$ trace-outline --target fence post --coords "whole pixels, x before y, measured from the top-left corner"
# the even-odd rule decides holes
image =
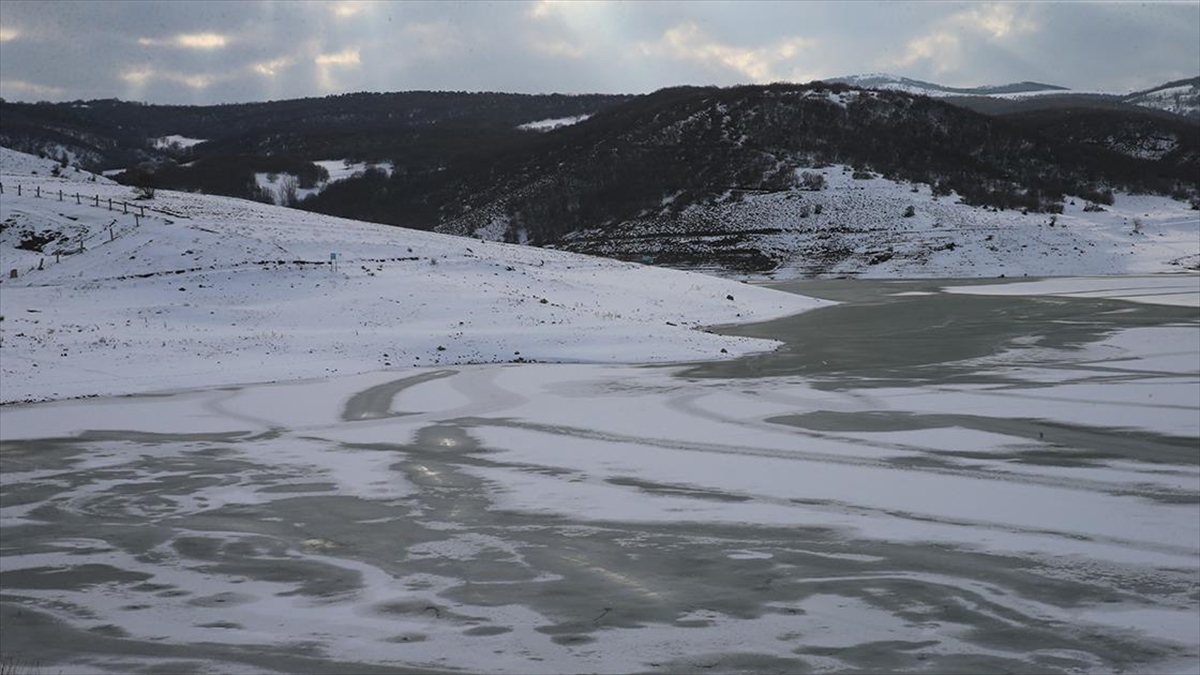
[[[99,205],[99,194],[95,195],[95,206],[98,207]]]
[[[63,201],[63,194],[61,188],[58,192],[58,201]]]
[[[35,186],[35,195],[36,197],[40,197],[40,184],[39,186]]]
[[[0,194],[3,194],[3,185],[4,184],[0,183]]]
[[[111,211],[112,209],[112,199],[110,198],[108,198],[108,210]]]
[[[135,226],[140,226],[140,217],[137,213],[133,214],[135,218]]]
[[[79,193],[76,193],[75,197],[78,205],[82,202],[80,202],[80,197]]]
[[[140,206],[141,214],[140,214],[143,218],[145,215],[145,209],[144,205],[142,205]]]
[[[18,185],[18,196],[21,196],[22,192],[22,187],[19,183]]]
[[[108,229],[110,236],[110,242],[114,241],[115,240],[115,236],[113,232],[112,224],[109,224]]]
[[[127,202],[122,202],[123,209],[123,213],[127,214],[128,212],[128,208],[127,210],[128,205]]]

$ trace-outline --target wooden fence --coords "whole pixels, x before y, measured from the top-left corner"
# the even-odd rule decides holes
[[[136,222],[146,215],[147,211],[161,214],[176,218],[186,219],[187,216],[162,209],[153,207],[148,207],[144,204],[127,202],[110,198],[102,198],[97,193],[93,196],[86,196],[77,192],[73,194],[65,193],[62,189],[43,191],[40,185],[34,186],[32,193],[19,182],[16,186],[16,196],[23,196],[26,192],[37,198],[56,198],[61,202],[67,199],[73,199],[77,205],[87,204],[97,208],[105,206],[109,212],[119,208],[123,214],[133,214]],[[5,185],[0,182],[0,195],[5,194]]]

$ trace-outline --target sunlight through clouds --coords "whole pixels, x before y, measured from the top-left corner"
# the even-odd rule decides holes
[[[121,75],[121,79],[132,84],[141,85],[150,80],[155,74],[153,70],[146,67],[124,71]]]
[[[755,49],[735,47],[718,42],[705,35],[694,22],[669,28],[658,41],[651,43],[642,43],[638,46],[643,54],[651,57],[665,55],[679,60],[695,62],[707,66],[732,70],[745,76],[755,83],[765,83],[781,79],[796,68],[784,68],[802,52],[809,51],[818,44],[814,39],[794,37],[783,40],[769,46]]]
[[[138,40],[138,45],[154,47],[169,47],[200,50],[211,50],[223,48],[228,45],[230,41],[226,36],[215,33],[195,33],[193,34],[179,34],[167,39],[143,38]]]
[[[1001,43],[1008,39],[1040,30],[1040,25],[1033,18],[1029,7],[995,3],[988,3],[958,12],[936,23],[933,31],[907,42],[903,55],[884,63],[884,67],[909,67],[923,63],[928,64],[936,75],[961,68],[964,62],[963,41],[981,39],[991,43]]]
[[[2,79],[0,82],[0,90],[7,92],[18,92],[30,94],[37,96],[56,96],[61,95],[64,91],[62,87],[41,85],[17,79]],[[12,95],[6,92],[5,96]]]
[[[352,0],[221,2],[210,0],[108,0],[104,2],[0,0],[0,79],[62,89],[61,95],[10,86],[12,98],[104,98],[133,94],[148,102],[189,104],[250,101],[260,97],[287,98],[369,90],[483,90],[525,92],[647,92],[682,84],[726,86],[781,81],[795,82],[880,71],[959,87],[1034,79],[1063,86],[1125,92],[1195,75],[1200,59],[1200,19],[1195,0],[1183,2],[913,2],[897,0],[869,4],[833,2],[534,0],[503,2],[451,2]]]
[[[580,3],[568,3],[563,0],[538,0],[532,2],[527,12],[528,17],[541,19],[546,18],[556,13],[568,10],[570,4],[582,4]]]
[[[369,3],[358,0],[344,0],[332,3],[329,7],[330,11],[338,18],[349,18],[363,13],[368,7]]]
[[[252,70],[261,75],[269,77],[273,77],[278,74],[281,70],[291,66],[295,61],[289,57],[281,57],[272,60],[256,63],[252,66]]]
[[[1017,35],[1038,30],[1039,26],[1026,12],[1020,11],[1012,5],[996,4],[985,4],[955,16],[951,21],[959,21],[989,35],[993,39],[1001,39],[1011,34]]]
[[[348,48],[340,52],[318,54],[313,61],[319,66],[349,66],[361,64],[360,51],[358,48]]]
[[[550,55],[555,56],[573,59],[579,59],[585,56],[586,50],[579,46],[571,43],[563,39],[534,39],[529,43],[531,48],[535,51]]]
[[[947,32],[938,32],[912,40],[907,44],[904,55],[888,63],[887,67],[908,67],[923,61],[928,61],[936,74],[952,69],[960,62],[961,44],[957,35]]]
[[[123,71],[119,77],[130,86],[130,96],[139,96],[146,86],[154,82],[166,82],[182,85],[190,89],[201,91],[220,83],[233,79],[237,75],[230,73],[195,73],[189,74],[166,70],[157,70],[149,66],[142,66]]]
[[[356,68],[361,65],[360,49],[356,47],[351,47],[335,53],[319,53],[312,59],[317,68],[317,83],[321,91],[325,93],[331,93],[338,90],[340,85],[335,76],[335,70],[342,68]]]

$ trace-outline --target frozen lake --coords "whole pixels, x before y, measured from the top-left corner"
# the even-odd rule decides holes
[[[1200,316],[1192,305],[1135,303],[1084,294],[972,295],[969,282],[811,281],[787,287],[843,304],[729,332],[786,340],[778,352],[716,363],[673,366],[503,365],[381,372],[344,378],[0,408],[0,653],[51,672],[663,672],[933,671],[938,672],[1195,672],[1200,663]],[[1155,297],[1200,289],[1200,277],[1187,276]]]

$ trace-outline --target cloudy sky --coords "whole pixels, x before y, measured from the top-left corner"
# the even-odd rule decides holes
[[[1126,92],[1200,74],[1200,2],[1012,3],[954,2],[595,2],[542,0],[515,2],[214,1],[125,2],[46,0],[0,0],[0,97],[20,101],[118,98],[156,103],[204,104],[293,98],[356,91],[451,90],[541,93],[640,93],[678,84],[731,84],[810,80],[864,72],[889,72],[959,87],[1034,79],[1078,89]]]

